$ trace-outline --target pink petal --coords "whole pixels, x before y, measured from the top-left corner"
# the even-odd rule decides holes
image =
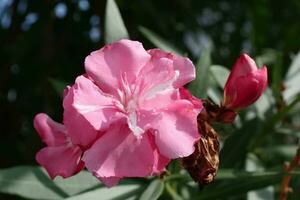
[[[251,73],[247,76],[242,76],[236,79],[235,84],[236,82],[236,93],[233,98],[231,103],[227,106],[233,109],[237,109],[249,106],[250,105],[256,101],[261,95],[266,88],[267,84],[267,71],[266,67],[263,67],[262,69],[255,71]]]
[[[192,62],[187,58],[179,56],[176,55],[171,53],[167,53],[158,49],[152,49],[148,51],[151,55],[152,57],[161,58],[167,58],[173,61],[173,68],[176,72],[177,69],[179,71],[179,75],[178,79],[174,82],[174,87],[177,88],[182,86],[195,79],[195,68]]]
[[[110,96],[102,92],[92,81],[87,78],[83,76],[79,76],[76,80],[75,84],[70,88],[70,90],[65,98],[63,103],[64,107],[64,123],[68,130],[70,136],[74,144],[78,144],[84,146],[88,146],[92,144],[98,136],[98,132],[107,129],[112,122],[120,118],[118,110],[115,105],[115,101],[112,96]]]
[[[182,87],[180,88],[179,89],[180,94],[181,98],[181,99],[185,99],[190,101],[194,106],[194,108],[200,110],[197,112],[199,112],[203,109],[203,105],[201,100],[197,98],[190,94],[189,90],[188,90],[183,87]]]
[[[139,85],[141,90],[140,95],[144,97],[141,98],[148,100],[154,98],[155,96],[164,94],[172,92],[174,89],[173,85],[174,81],[176,81],[178,76],[175,72],[173,68],[173,61],[167,58],[161,58],[156,56],[152,56],[150,61],[149,61],[145,67],[143,67],[138,77],[137,85]]]
[[[37,115],[36,115],[34,119],[34,126],[44,143],[45,143],[49,146],[56,146],[64,144],[68,143],[67,142],[66,130],[65,126],[54,121],[46,114],[45,113],[41,113]]]
[[[254,60],[246,54],[242,54],[237,60],[233,67],[232,66],[231,72],[224,87],[224,93],[226,90],[226,94],[230,96],[233,96],[234,92],[235,92],[233,88],[236,86],[235,81],[238,77],[247,75],[253,71],[255,71],[258,69],[256,65]]]
[[[146,134],[142,134],[142,138],[137,138],[129,129],[127,125],[116,124],[111,127],[102,137],[98,139],[90,149],[85,152],[83,159],[85,162],[87,169],[98,177],[144,177],[150,175],[152,171],[154,161],[153,150],[151,146],[150,142]]]
[[[120,182],[121,178],[117,177],[98,177],[99,180],[108,187],[111,187],[116,185]]]
[[[151,110],[156,111],[156,109],[159,113],[159,110],[167,107],[177,100],[180,99],[180,94],[178,89],[174,89],[172,92],[164,94],[159,94],[154,97],[155,98],[149,99],[144,99],[140,104],[140,108],[146,110]]]
[[[79,147],[68,146],[64,146],[50,147],[46,147],[42,149],[36,154],[36,158],[37,162],[45,168],[52,179],[53,179],[57,176],[61,176],[64,178],[70,177],[80,171],[84,166],[82,162],[80,160],[82,152]]]
[[[63,97],[64,99],[65,95],[66,97],[69,92],[71,88],[70,86],[66,86],[66,87],[63,92]]]
[[[198,132],[197,123],[197,116],[199,113],[199,111],[195,110],[193,105],[189,101],[185,100],[179,100],[181,101],[174,102],[174,104],[166,110],[162,111],[161,114],[162,116],[160,121],[152,127],[155,129],[157,128],[157,132],[155,134],[155,140],[158,148],[161,154],[171,159],[180,157],[184,157],[188,156],[193,153],[194,149],[194,143],[198,140],[200,136]]]
[[[147,63],[151,56],[146,52],[141,43],[134,41],[124,39],[113,43],[102,48],[102,49],[92,52],[91,55],[87,56],[85,62],[85,68],[88,74],[92,79],[96,81],[97,85],[105,92],[116,95],[119,87],[119,82],[122,76],[126,75],[127,80],[130,84],[134,82],[141,68]]]
[[[241,108],[246,107],[255,102],[261,95],[267,86],[267,69],[264,65],[262,69],[258,69],[255,63],[255,61],[246,54],[242,54],[236,62],[229,76],[224,88],[224,100],[223,105],[229,108],[233,109],[237,109]]]
[[[268,75],[267,68],[264,64],[264,66],[256,72],[257,74],[256,76],[259,81],[260,83],[261,81],[261,87],[262,91],[265,91],[266,87],[267,89],[268,83]]]
[[[165,172],[165,167],[169,164],[170,160],[170,159],[164,156],[160,153],[158,148],[157,147],[155,143],[155,138],[153,134],[149,134],[149,140],[151,144],[153,149],[154,159],[153,171],[151,175],[160,175],[164,170]]]
[[[246,54],[242,54],[238,59],[232,68],[230,75],[228,79],[234,79],[238,77],[247,75],[248,74],[252,71],[256,71],[258,68],[255,62],[251,57]]]
[[[169,163],[171,161],[170,159],[166,157],[161,154],[160,153],[158,149],[155,149],[154,154],[154,162],[155,160],[153,167],[153,173],[150,175],[159,175],[163,172],[164,172],[166,167]]]
[[[146,132],[149,130],[152,130],[153,124],[154,124],[158,123],[161,117],[160,112],[156,112],[152,110],[138,110],[137,114],[138,118],[137,125],[140,127]],[[154,144],[153,148],[156,148]],[[144,132],[143,134],[145,134]]]

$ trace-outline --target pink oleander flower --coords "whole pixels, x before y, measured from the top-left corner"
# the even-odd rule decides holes
[[[194,152],[194,144],[200,137],[197,127],[197,116],[203,107],[201,101],[193,97],[181,87],[195,78],[195,68],[190,60],[179,56],[156,49],[146,51],[140,42],[125,40],[120,40],[91,53],[85,60],[86,74],[78,77],[66,96],[63,103],[64,109],[64,123],[73,143],[87,149],[82,158],[88,170],[101,181],[108,186],[112,186],[118,183],[124,177],[142,177],[158,174],[162,172],[171,159],[188,156]]]
[[[246,54],[242,54],[238,59],[233,67],[225,85],[224,90],[224,100],[223,105],[230,109],[237,109],[244,108],[252,104],[259,98],[266,88],[268,80],[267,73],[267,69],[265,65],[259,70],[254,60]]]
[[[38,163],[44,167],[53,180],[56,176],[61,176],[65,178],[69,177],[75,174],[80,171],[84,168],[84,164],[81,160],[82,152],[81,148],[73,144],[64,125],[53,121],[50,117],[43,113],[39,113],[34,119],[34,126],[43,141],[47,146],[39,151],[36,155],[36,159]]]

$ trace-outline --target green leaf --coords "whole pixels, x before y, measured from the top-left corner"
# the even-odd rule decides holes
[[[285,100],[289,102],[299,93],[300,93],[300,89],[299,85],[300,81],[300,52],[298,52],[298,53],[294,58],[285,77],[284,82],[286,88],[283,93],[284,97]]]
[[[276,61],[272,66],[271,71],[269,67],[269,71],[271,72],[271,77],[272,83],[271,81],[271,86],[273,93],[274,96],[276,100],[276,102],[281,102],[282,100],[282,81],[283,75],[282,77],[283,71],[283,57],[282,53],[277,53],[276,60]]]
[[[278,52],[274,51],[276,50],[270,49],[265,50],[262,55],[256,57],[255,59],[258,67],[262,67],[264,65],[272,64],[276,62],[277,60]]]
[[[157,47],[163,50],[168,52],[172,52],[177,54],[179,55],[183,55],[183,53],[170,43],[155,33],[148,29],[144,27],[139,27],[140,32],[150,41]]]
[[[222,168],[218,170],[216,178],[216,181],[231,180],[238,180],[252,178],[266,178],[276,176],[283,176],[284,174],[283,170],[280,169],[282,168],[277,166],[276,168],[267,170],[248,171],[232,169],[230,168]],[[183,173],[185,174],[178,174],[172,175],[166,178],[165,181],[167,182],[177,180],[183,180],[187,182],[193,182],[189,174],[187,173]],[[291,172],[290,174],[294,176],[300,176],[300,170]]]
[[[288,128],[278,128],[274,131],[276,131],[276,133],[286,135],[295,137],[299,137],[300,139],[300,130],[295,130]]]
[[[174,200],[183,200],[183,199],[177,192],[170,184],[171,183],[166,183],[166,189],[169,194],[172,198]]]
[[[224,88],[226,82],[228,77],[229,77],[230,71],[226,68],[222,66],[218,65],[213,65],[209,67],[211,75],[216,82],[220,88]]]
[[[296,154],[298,147],[299,146],[295,145],[290,144],[288,145],[282,145],[274,146],[266,148],[257,148],[256,150],[257,152],[261,152],[262,155],[269,156],[269,157],[272,156],[281,157],[285,159],[286,160],[291,160]]]
[[[123,21],[119,10],[115,2],[115,0],[107,0],[105,16],[104,38],[106,44],[111,43],[118,40],[126,38],[129,38],[128,32],[125,26]]]
[[[168,191],[167,185],[169,181],[173,181],[180,182],[184,181],[186,186],[190,189],[189,192],[190,194],[194,193],[193,199],[219,199],[221,196],[223,200],[223,198],[236,196],[243,195],[250,191],[264,188],[268,186],[280,183],[281,179],[285,174],[280,166],[273,169],[265,170],[259,170],[250,172],[242,170],[228,169],[219,169],[217,174],[216,179],[212,184],[204,188],[204,190],[199,193],[198,185],[194,183],[191,179],[188,174],[173,175],[166,179],[166,188]],[[289,173],[294,177],[300,177],[300,170]],[[199,198],[195,198],[197,194]]]
[[[137,194],[141,192],[144,188],[139,184],[134,183],[130,184],[120,184],[116,186],[109,188],[104,187],[83,193],[72,197],[66,198],[66,200],[94,200],[98,199],[105,200],[130,200],[135,198]]]
[[[267,112],[271,110],[275,103],[275,100],[273,96],[272,91],[270,88],[267,88],[265,91],[257,101],[255,102],[254,107],[257,113],[257,116],[261,119],[265,120],[267,117]]]
[[[83,171],[75,176],[65,179],[58,177],[53,181],[49,177],[45,171],[41,167],[23,166],[13,167],[15,168],[4,169],[0,170],[0,192],[3,193],[20,196],[31,199],[46,200],[59,200],[67,197],[72,196],[93,188],[100,187],[100,182],[96,179],[89,173],[85,171]]]
[[[68,84],[67,82],[60,80],[52,78],[49,78],[49,81],[55,91],[59,96],[63,96],[63,92],[65,88]]]
[[[162,180],[156,179],[154,180],[153,180],[142,194],[139,199],[142,200],[155,200],[159,198],[162,193],[164,188],[164,184]]]
[[[210,87],[210,89],[209,87],[207,91],[207,95],[215,104],[219,104],[222,100],[223,96],[220,91],[216,88],[214,87]]]
[[[188,87],[194,96],[198,97],[199,98],[206,98],[207,96],[207,92],[209,84],[209,68],[211,64],[211,51],[209,47],[205,47],[207,48],[204,48],[198,60],[196,67],[196,79],[189,84]]]
[[[221,166],[224,168],[232,168],[239,167],[243,166],[246,159],[247,151],[248,151],[247,147],[251,144],[252,138],[258,134],[262,124],[261,125],[260,121],[256,118],[249,121],[247,121],[243,124],[242,128],[238,129],[233,133],[225,140],[224,147],[222,148],[220,157],[222,158]]]
[[[249,148],[250,149],[252,149],[260,145],[265,139],[269,134],[273,133],[273,131],[278,122],[284,118],[300,101],[300,94],[295,98],[294,98],[292,102],[273,115],[272,116],[267,122],[265,122],[263,127],[261,130],[261,131],[257,137],[253,137],[251,144]]]
[[[267,199],[272,200],[274,199],[274,188],[273,186],[270,186],[257,190],[249,192],[248,191],[247,197],[248,199],[259,200]],[[257,156],[254,154],[250,153],[247,155],[246,164],[246,170],[249,171],[253,172],[261,170],[261,171],[264,170],[264,167],[263,167],[261,162]]]
[[[232,180],[236,179],[240,179],[259,178],[265,178],[269,177],[278,176],[282,175],[282,172],[278,171],[259,171],[249,172],[240,170],[226,169],[220,169],[217,174],[216,179],[217,180],[227,180],[232,179]]]
[[[239,170],[225,169],[220,169],[217,175],[216,180],[210,187],[206,187],[201,193],[197,199],[217,199],[221,197],[225,199],[228,197],[232,197],[242,195],[247,193],[247,192],[267,187],[268,186],[280,183],[284,174],[282,169],[274,171],[260,171],[248,172]],[[300,170],[289,173],[294,177],[300,177]]]
[[[225,183],[213,188],[214,189],[208,189],[203,191],[198,199],[204,200],[205,199],[217,199],[221,197],[225,199],[227,198],[225,197],[232,197],[241,195],[253,190],[256,190],[271,185],[278,183],[282,180],[280,176],[268,176],[266,177],[258,177],[243,179],[228,181]]]

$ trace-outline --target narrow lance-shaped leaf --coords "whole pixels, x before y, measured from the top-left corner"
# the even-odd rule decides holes
[[[182,55],[184,54],[170,43],[164,39],[163,38],[152,31],[144,27],[139,27],[140,32],[150,41],[157,47],[163,50],[168,52],[172,52],[178,54],[178,55]]]
[[[223,94],[220,89],[220,88],[223,90],[225,84],[230,72],[228,69],[222,66],[218,65],[211,65],[209,68],[209,85],[207,91],[207,95],[215,104],[219,104],[223,99]]]
[[[251,144],[252,140],[256,137],[260,130],[262,125],[259,120],[255,118],[244,123],[242,128],[235,131],[226,139],[223,147],[221,151],[221,156],[222,160],[221,165],[224,169],[225,168],[240,166],[240,167],[244,164],[246,157],[247,151],[247,147]]]
[[[193,82],[192,81],[188,87],[192,93],[194,95],[199,98],[206,98],[207,96],[207,91],[209,83],[209,68],[211,64],[211,58],[210,54],[211,52],[210,47],[207,47],[203,49],[199,58],[196,67],[196,78]]]
[[[258,67],[262,67],[264,65],[269,65],[275,63],[277,59],[278,54],[279,53],[272,49],[268,49],[264,51],[263,54],[260,55],[255,58],[255,62],[256,62]]]
[[[162,193],[164,188],[164,184],[162,180],[156,179],[154,180],[153,180],[142,194],[140,197],[140,200],[155,200],[159,198]]]
[[[243,194],[244,194],[249,191],[255,190],[266,187],[267,186],[275,184],[280,182],[281,178],[280,176],[267,176],[269,177],[264,177],[256,178],[258,177],[253,178],[249,178],[242,180],[233,181],[229,181],[223,184],[221,185],[223,186],[213,188],[213,190],[209,189],[205,190],[206,191],[202,193],[198,196],[200,196],[199,200],[210,199],[216,199],[220,197],[225,198],[237,196]]]
[[[248,191],[247,197],[248,199],[259,200],[267,199],[272,200],[274,199],[274,187],[272,186],[268,186],[268,187],[253,191],[249,192]],[[246,170],[251,172],[256,171],[263,171],[264,169],[263,165],[262,164],[260,159],[254,154],[250,153],[247,155],[246,162]]]
[[[106,44],[111,43],[118,40],[126,38],[129,38],[128,32],[125,26],[123,21],[119,10],[115,2],[115,0],[107,0],[106,10],[105,15],[105,25],[104,36],[105,42]]]
[[[210,67],[210,71],[211,75],[218,85],[219,87],[223,89],[228,77],[229,77],[230,71],[226,68],[222,66],[218,65],[213,65],[211,66]]]
[[[89,173],[84,171],[83,171],[75,176],[65,179],[58,177],[53,181],[49,177],[43,169],[39,167],[24,166],[14,167],[15,168],[4,169],[0,170],[0,193],[4,193],[8,194],[21,196],[26,198],[42,200],[59,200],[67,197],[72,196],[93,188],[101,187],[100,182]]]
[[[283,90],[284,99],[289,102],[299,93],[300,93],[300,89],[299,85],[300,79],[300,52],[298,52],[298,54],[294,56],[292,63],[290,66],[286,76],[284,80],[285,87],[286,87],[284,91]]]
[[[111,188],[105,188],[107,187],[100,188],[83,193],[72,197],[66,198],[66,200],[95,200],[99,199],[104,200],[128,200],[135,199],[134,197],[140,193],[143,189],[140,184],[134,183],[130,184],[120,184]]]
[[[275,184],[279,184],[284,174],[282,170],[281,166],[274,168],[278,170],[266,171],[261,171],[249,172],[237,170],[230,170],[221,169],[217,176],[217,181],[223,181],[219,183],[221,184],[212,185],[204,190],[199,196],[199,198],[194,198],[199,200],[208,199],[216,199],[220,197],[225,198],[233,197],[243,195],[248,192],[251,191],[264,188]],[[300,175],[299,171],[293,171],[291,174],[296,177],[299,177]]]

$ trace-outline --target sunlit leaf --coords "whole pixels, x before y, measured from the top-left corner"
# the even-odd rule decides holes
[[[268,119],[263,125],[263,129],[262,127],[261,131],[258,136],[252,138],[252,141],[250,145],[249,149],[253,149],[255,147],[260,145],[264,140],[275,128],[275,127],[280,120],[281,120],[286,116],[287,116],[292,109],[300,102],[300,95],[299,95],[293,99],[293,101],[279,111],[273,115],[272,115],[270,119]]]
[[[262,65],[267,65],[267,68],[269,64],[271,64],[275,63],[277,58],[278,52],[274,51],[276,50],[270,49],[265,50],[260,56],[258,56],[255,58],[257,66],[260,67],[264,66]]]
[[[155,200],[159,198],[162,193],[164,188],[164,184],[162,180],[156,179],[154,180],[153,180],[142,194],[140,197],[140,200]]]
[[[298,146],[296,145],[288,144],[290,145],[279,145],[266,148],[258,148],[257,150],[258,152],[262,152],[262,154],[274,156],[278,157],[282,157],[286,160],[289,160],[293,158],[296,154]]]
[[[105,200],[130,200],[135,198],[137,194],[141,192],[144,188],[139,184],[134,183],[130,184],[120,184],[116,186],[109,188],[104,187],[86,192],[72,197],[66,198],[68,200],[94,200],[98,199]]]
[[[208,189],[201,193],[200,198],[196,198],[201,200],[206,199],[217,199],[220,197],[224,198],[238,196],[246,193],[250,191],[255,190],[266,187],[267,186],[275,184],[280,182],[281,178],[280,176],[269,176],[265,177],[257,177],[244,179],[240,179],[235,181],[228,181],[221,186],[213,188],[213,191]]]
[[[274,198],[274,187],[272,186],[266,186],[268,187],[257,190],[249,192],[248,191],[247,198],[250,200],[265,200],[263,199],[273,200]],[[246,161],[246,170],[251,172],[256,171],[263,171],[264,169],[260,160],[253,154],[248,154]]]
[[[267,117],[267,112],[271,110],[275,103],[275,100],[273,96],[272,91],[270,88],[267,88],[265,91],[257,101],[255,102],[254,107],[256,109],[257,115],[259,118],[264,119]]]
[[[157,47],[163,50],[168,52],[172,52],[178,54],[178,55],[182,55],[184,54],[173,45],[164,39],[163,38],[152,31],[144,27],[139,27],[140,32],[150,41]]]
[[[285,89],[283,93],[284,95],[284,99],[289,102],[299,93],[300,93],[300,89],[299,85],[300,81],[300,52],[298,52],[298,54],[294,57],[284,80],[285,88]]]
[[[290,136],[299,137],[300,137],[300,130],[295,130],[288,128],[278,128],[277,130],[276,128],[276,133]]]
[[[218,65],[214,65],[210,66],[210,71],[212,76],[217,83],[219,87],[223,89],[227,80],[228,76],[229,78],[230,71],[226,68],[222,66]]]
[[[203,192],[200,193],[199,198],[194,199],[217,199],[221,197],[224,198],[237,196],[245,194],[250,191],[264,188],[268,186],[280,183],[284,174],[282,169],[271,171],[261,171],[249,172],[240,170],[224,169],[220,169],[216,178],[216,181],[221,184],[216,184],[209,187],[204,188]],[[295,171],[291,173],[293,177],[300,177],[300,171]]]
[[[40,167],[22,166],[17,167],[5,169],[0,170],[0,192],[15,195],[21,196],[26,198],[42,200],[59,200],[97,187],[101,187],[100,182],[89,173],[85,171],[83,171],[77,175],[67,179],[63,179],[58,176],[54,181],[50,179],[46,172]]]
[[[210,89],[209,87],[207,91],[207,95],[215,104],[219,104],[222,100],[223,97],[220,91],[216,90],[218,89],[214,87],[210,87]]]
[[[196,79],[189,84],[188,87],[192,93],[194,95],[199,98],[206,98],[207,96],[207,92],[209,84],[209,70],[211,63],[211,51],[209,47],[205,48],[204,48],[198,60],[196,67]]]
[[[115,0],[107,0],[107,2],[105,14],[105,21],[104,34],[105,42],[106,44],[111,43],[118,40],[126,38],[129,38],[128,32],[125,26],[123,21],[119,10],[115,2]]]

